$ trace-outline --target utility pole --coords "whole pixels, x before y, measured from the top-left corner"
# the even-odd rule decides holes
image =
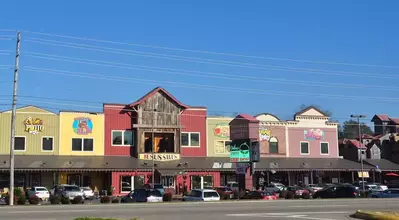
[[[14,205],[14,159],[15,137],[15,129],[16,107],[17,98],[18,78],[19,65],[20,49],[20,33],[18,30],[17,34],[16,51],[14,73],[13,98],[12,107],[11,129],[10,153],[10,190],[9,205],[12,206]]]
[[[154,104],[153,111],[152,128],[152,187],[155,188],[155,181],[154,183],[155,178],[154,173],[155,175],[155,162],[154,158],[155,142],[155,121],[156,115],[155,102]]]
[[[358,126],[359,141],[360,145],[360,153],[361,151],[360,158],[361,165],[362,181],[362,190],[364,194],[365,192],[364,175],[364,169],[363,156],[362,139],[361,129],[360,118],[366,118],[366,116],[364,115],[351,115],[351,118],[357,118]]]

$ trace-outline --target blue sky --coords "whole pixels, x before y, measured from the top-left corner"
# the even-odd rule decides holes
[[[362,113],[371,117],[376,113],[386,113],[392,116],[399,116],[395,110],[399,107],[397,93],[399,89],[395,80],[399,66],[396,60],[399,56],[398,31],[396,27],[399,17],[396,11],[399,5],[397,1],[358,1],[213,1],[209,0],[195,1],[117,1],[113,3],[86,1],[27,1],[2,1],[0,11],[1,29],[18,29],[22,31],[19,92],[21,104],[34,104],[55,109],[69,109],[101,111],[101,102],[128,103],[135,100],[156,86],[163,86],[181,101],[190,105],[206,105],[211,114],[256,113],[269,112],[285,119],[290,118],[301,104],[315,104],[332,111],[335,118],[342,121],[354,113]],[[137,44],[265,57],[261,58],[220,55],[165,49],[87,41],[36,34],[31,32],[38,32]],[[285,58],[297,60],[328,61],[355,64],[366,64],[375,66],[322,64],[318,62],[310,63],[265,58]],[[83,78],[66,74],[56,75],[60,71],[105,75],[113,79],[104,80],[99,77]],[[0,50],[15,50],[15,42],[10,40],[0,40]],[[0,55],[0,65],[14,65],[13,55]],[[11,95],[12,83],[1,83],[0,95]],[[59,60],[43,59],[41,53],[53,59],[57,56],[75,57],[80,63],[66,62],[66,57]],[[111,48],[111,52],[87,50],[80,44]],[[2,81],[12,80],[12,70],[0,70]],[[82,59],[107,61],[108,65],[91,65]],[[189,62],[190,57],[206,59],[206,62]],[[151,71],[155,68],[169,68],[177,71]],[[154,58],[142,53],[151,53],[168,59]],[[0,31],[0,36],[14,35],[13,32]],[[33,67],[58,71],[31,71]],[[3,97],[1,103],[9,105],[10,97]],[[324,70],[323,74],[304,70],[317,69]],[[54,45],[59,44],[75,44],[74,48]],[[230,65],[219,65],[216,61],[228,61]],[[54,99],[37,99],[26,96],[43,97]],[[170,56],[180,56],[179,60],[172,60]],[[184,87],[177,87],[178,83],[187,83]],[[377,101],[377,97],[385,97],[384,101]],[[151,80],[155,83],[147,83],[142,80]],[[135,50],[141,56],[132,55]],[[77,100],[68,102],[60,99]],[[292,95],[277,95],[283,93]]]

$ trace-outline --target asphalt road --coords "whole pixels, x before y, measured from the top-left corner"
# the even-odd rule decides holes
[[[334,200],[287,200],[265,201],[246,201],[232,202],[210,203],[189,203],[137,204],[106,204],[74,205],[56,206],[52,205],[32,206],[18,206],[10,207],[6,206],[0,207],[0,220],[6,220],[10,219],[17,220],[72,220],[77,217],[93,216],[96,217],[112,217],[126,220],[137,217],[143,220],[219,220],[268,219],[275,220],[286,219],[331,220],[351,219],[348,217],[358,209],[369,210],[388,210],[399,211],[399,199],[336,199]]]

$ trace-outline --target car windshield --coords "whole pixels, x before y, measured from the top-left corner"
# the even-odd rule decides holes
[[[47,191],[47,189],[43,187],[37,187],[36,186],[35,191]]]
[[[157,189],[163,189],[163,186],[161,185],[154,185],[154,188]]]
[[[75,186],[65,186],[64,189],[66,191],[70,191],[75,192],[80,191],[79,187]]]

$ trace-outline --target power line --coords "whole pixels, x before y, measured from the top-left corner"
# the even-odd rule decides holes
[[[0,29],[0,31],[9,32],[17,32],[17,30],[9,29]]]
[[[166,81],[146,80],[138,78],[132,78],[112,76],[113,77],[107,76],[87,73],[77,72],[73,72],[61,70],[48,69],[32,67],[25,67],[24,70],[26,71],[39,72],[43,72],[51,74],[71,76],[79,77],[84,78],[99,79],[103,80],[124,82],[153,84],[157,85],[162,84],[167,84],[176,87],[196,89],[204,89],[218,91],[233,92],[237,92],[253,94],[267,94],[272,95],[295,96],[295,97],[302,96],[308,96],[324,98],[335,99],[368,100],[393,102],[391,101],[399,101],[399,98],[380,97],[360,96],[336,95],[316,93],[310,93],[290,92],[252,89],[247,89],[215,86],[209,85],[193,84],[170,81]]]
[[[240,76],[229,74],[213,72],[209,72],[188,70],[182,70],[170,68],[156,67],[147,66],[139,65],[134,65],[123,63],[98,60],[86,59],[63,56],[52,54],[39,53],[27,52],[28,56],[40,59],[44,59],[76,63],[109,67],[143,71],[157,72],[173,74],[182,75],[188,75],[201,77],[216,78],[230,80],[241,80],[259,82],[270,82],[270,81],[282,84],[301,85],[320,87],[347,88],[353,89],[364,88],[370,89],[371,88],[375,88],[381,90],[386,90],[390,91],[399,89],[399,87],[390,87],[374,85],[356,84],[331,83],[327,82],[315,82],[309,85],[308,81],[293,80],[289,80],[282,78],[269,78],[266,81],[264,78],[249,76]],[[388,75],[383,75],[388,78],[397,77],[394,75],[390,76]],[[43,56],[29,55],[31,54],[45,55]],[[54,58],[55,57],[63,58],[62,59]],[[172,72],[174,71],[182,71],[180,72]],[[155,68],[153,69],[147,69],[149,68]],[[160,70],[153,70],[158,69]]]
[[[353,66],[368,67],[392,68],[399,68],[399,66],[382,65],[368,64],[359,64],[343,62],[321,61],[308,60],[285,58],[272,57],[258,56],[246,55],[231,53],[215,52],[203,50],[194,50],[188,49],[167,47],[161,46],[148,45],[132,43],[120,42],[107,40],[103,40],[91,38],[80,37],[63,35],[46,33],[41,32],[27,31],[22,31],[24,32],[38,35],[58,37],[68,39],[80,40],[89,41],[100,43],[106,43],[120,45],[131,46],[144,47],[156,49],[160,49],[177,51],[197,53],[216,55],[230,56],[247,58],[266,59],[271,60],[288,61],[306,63],[324,64],[337,65]]]
[[[67,47],[71,48],[111,53],[125,55],[146,57],[164,59],[175,60],[180,61],[202,63],[208,64],[230,66],[234,67],[247,68],[268,70],[283,71],[288,71],[306,73],[316,73],[325,75],[362,76],[367,77],[382,78],[386,78],[397,77],[397,75],[392,75],[389,77],[385,74],[365,73],[359,72],[337,71],[324,70],[320,69],[311,69],[290,67],[267,65],[262,65],[256,64],[225,61],[210,59],[196,58],[192,58],[184,56],[180,56],[164,54],[143,52],[139,51],[132,51],[114,48],[109,48],[105,50],[95,48],[108,48],[106,47],[92,46],[81,44],[70,43],[64,42],[61,44],[48,43],[44,42],[30,40],[29,39],[24,41],[45,44],[55,46]],[[32,52],[25,52],[28,53],[34,53]],[[74,45],[80,45],[78,46],[72,46]],[[55,55],[49,55],[52,56],[57,56]]]
[[[308,81],[294,80],[290,80],[282,78],[269,78],[266,80],[260,77],[246,76],[240,76],[229,74],[213,72],[209,72],[188,70],[182,70],[170,68],[156,67],[147,66],[139,65],[134,65],[123,63],[94,60],[77,58],[61,56],[51,54],[55,57],[68,58],[66,59],[56,59],[58,58],[30,55],[28,53],[27,57],[28,56],[41,59],[45,59],[76,63],[109,67],[143,71],[166,73],[180,75],[187,75],[192,76],[212,78],[216,78],[228,80],[242,80],[256,82],[274,82],[282,84],[301,85],[319,87],[346,88],[352,89],[365,88],[369,89],[374,88],[381,90],[395,91],[399,89],[399,87],[390,87],[374,85],[350,84],[336,83],[322,82],[312,81],[314,82],[310,85]],[[34,53],[39,54],[49,56],[49,55],[41,53]],[[100,63],[110,64],[112,65],[104,65]],[[179,72],[173,72],[175,71],[181,71]],[[148,69],[153,68],[155,69]]]

